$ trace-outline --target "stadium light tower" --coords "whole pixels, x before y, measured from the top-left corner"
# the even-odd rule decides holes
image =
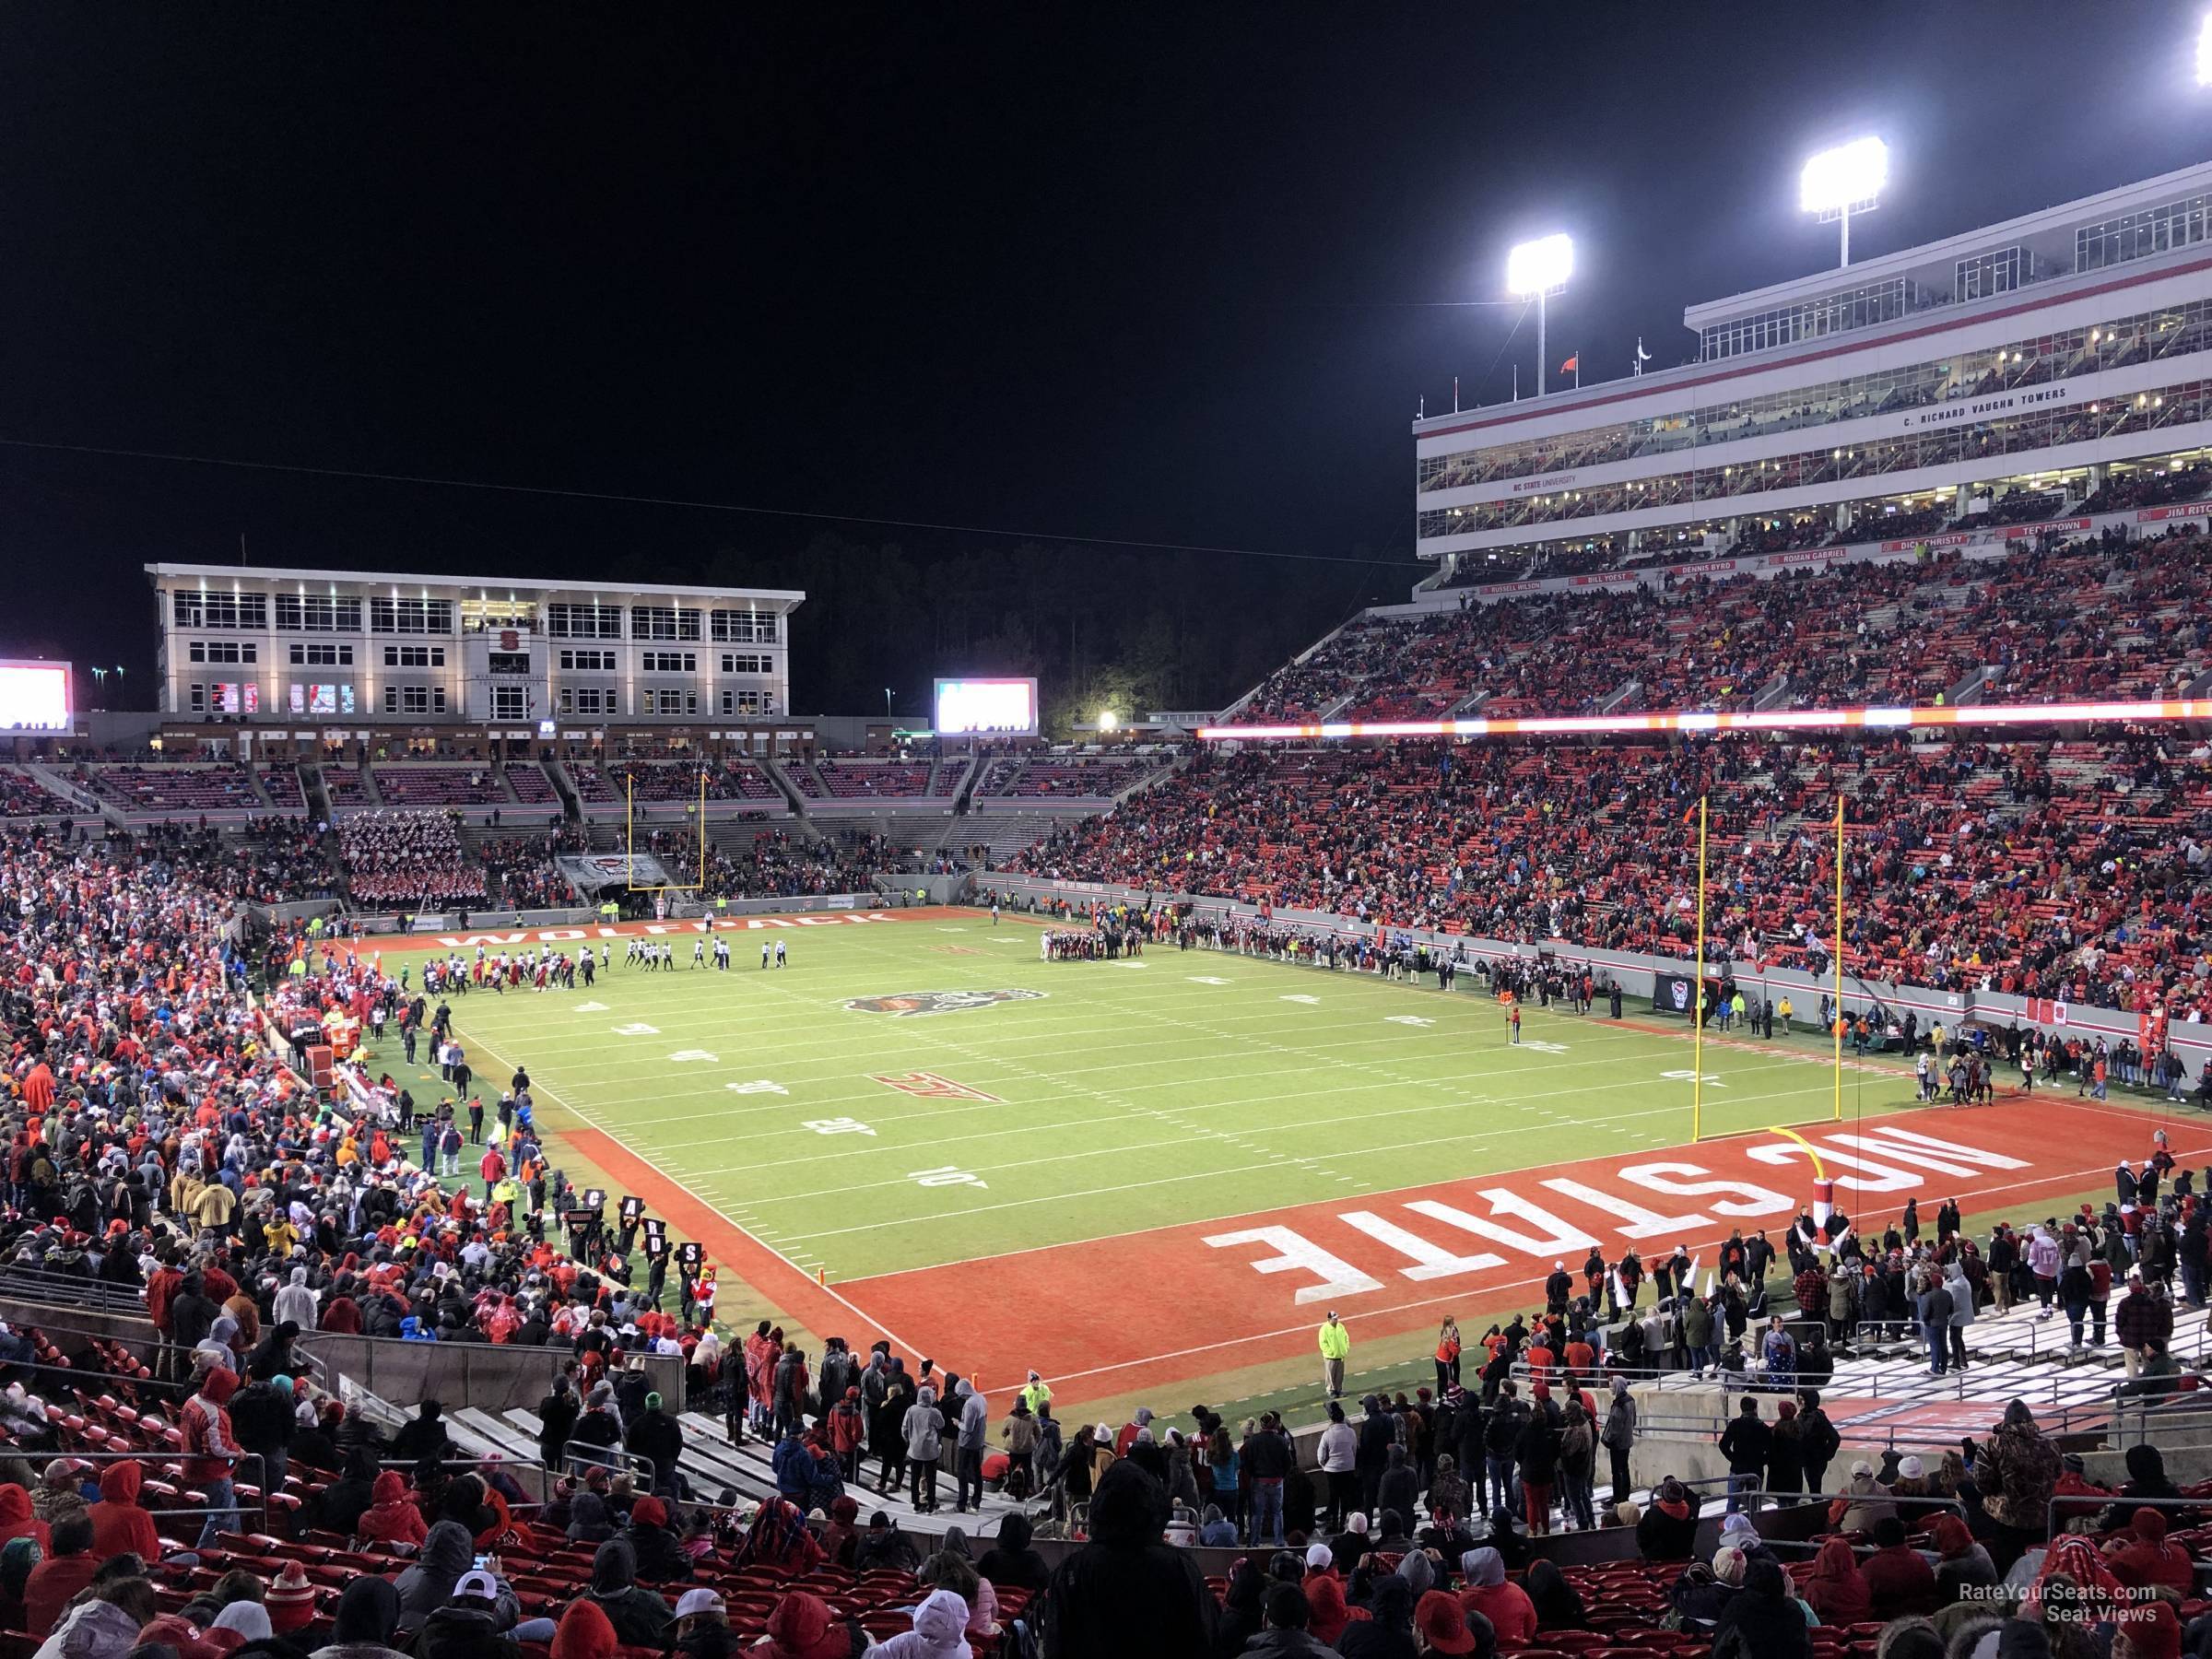
[[[1865,137],[1815,155],[1806,163],[1801,175],[1801,210],[1816,214],[1818,222],[1839,221],[1841,228],[1841,266],[1849,266],[1849,217],[1875,208],[1887,178],[1888,151],[1881,138]]]
[[[1572,270],[1572,242],[1566,234],[1555,234],[1514,246],[1509,253],[1507,282],[1508,291],[1524,300],[1535,299],[1538,312],[1537,359],[1537,395],[1544,394],[1546,377],[1546,302],[1550,296],[1562,291]]]

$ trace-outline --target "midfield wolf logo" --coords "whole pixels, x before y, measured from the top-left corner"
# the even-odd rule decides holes
[[[848,1000],[843,1006],[854,1011],[884,1013],[902,1017],[933,1015],[946,1012],[982,1007],[1006,1002],[1041,999],[1046,993],[1023,989],[931,991],[896,994]]]

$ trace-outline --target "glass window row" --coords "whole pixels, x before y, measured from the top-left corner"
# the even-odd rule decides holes
[[[2212,347],[2212,300],[2122,316],[2110,322],[2027,337],[1995,348],[1581,432],[1421,458],[1417,465],[1417,488],[1427,491],[1584,467],[1924,406],[2195,352]]]

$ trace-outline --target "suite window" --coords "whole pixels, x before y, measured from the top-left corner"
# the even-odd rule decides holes
[[[712,613],[712,639],[717,642],[738,643],[773,643],[777,641],[776,613],[753,610],[717,610]]]
[[[424,597],[372,596],[370,602],[371,630],[382,634],[451,634],[453,630],[453,606],[451,600]]]
[[[172,615],[176,626],[182,629],[265,629],[267,626],[266,594],[261,594],[228,593],[206,590],[176,590],[172,597]]]
[[[324,594],[278,593],[275,597],[276,625],[279,630],[290,632],[359,632],[361,609],[359,598]]]
[[[643,641],[698,641],[700,637],[700,614],[698,610],[664,606],[633,606],[630,610],[631,638]]]
[[[724,688],[721,693],[721,712],[724,715],[766,715],[773,712],[771,695],[764,689]]]
[[[290,665],[296,666],[352,666],[354,660],[354,649],[350,644],[291,642],[287,649]]]
[[[555,603],[547,606],[548,634],[558,637],[585,639],[619,640],[622,636],[622,612],[620,606],[609,605]]]
[[[770,674],[773,672],[773,660],[765,654],[743,653],[724,653],[721,657],[721,672],[724,674]]]
[[[488,653],[487,665],[488,673],[495,676],[527,677],[531,671],[529,653],[525,652],[494,652]]]
[[[258,650],[256,643],[249,641],[192,641],[188,651],[189,661],[194,664],[252,665],[257,663]]]
[[[559,653],[559,666],[563,671],[618,672],[617,653],[612,651],[587,649],[563,649]]]
[[[648,651],[641,653],[641,671],[651,673],[696,673],[697,658],[695,652],[659,652]]]
[[[386,667],[422,669],[445,666],[445,652],[443,646],[405,645],[388,645],[383,648],[383,663]]]
[[[527,688],[510,685],[499,685],[491,688],[491,713],[495,720],[522,720],[527,716]]]
[[[386,712],[405,714],[444,714],[447,711],[447,695],[444,687],[407,686],[385,686],[382,703]]]

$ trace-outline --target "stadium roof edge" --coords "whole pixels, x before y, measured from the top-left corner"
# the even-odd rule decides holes
[[[1831,267],[1762,288],[1685,307],[1683,324],[1694,333],[1746,312],[1761,311],[1899,275],[1933,263],[1952,261],[2041,233],[2047,233],[2152,206],[2179,195],[2212,191],[2212,161],[2182,169],[1926,243],[1856,261],[1847,267]]]
[[[797,604],[806,600],[805,591],[691,584],[663,584],[615,582],[524,580],[503,577],[158,562],[143,566],[149,577],[216,580],[251,578],[258,581],[345,582],[446,588],[473,588],[509,593],[555,594],[578,593],[707,597],[721,594]]]

